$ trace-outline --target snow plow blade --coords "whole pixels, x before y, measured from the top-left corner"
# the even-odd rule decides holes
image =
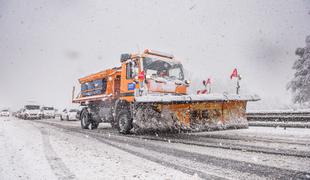
[[[162,96],[155,96],[147,95],[149,96],[136,97],[136,111],[133,116],[133,131],[139,133],[139,132],[154,131],[168,131],[172,132],[187,131],[206,131],[244,128],[248,128],[248,122],[246,116],[246,106],[248,101],[255,101],[259,100],[259,96],[244,96],[236,95],[214,94],[207,94],[205,95],[190,95],[174,96],[170,95]]]

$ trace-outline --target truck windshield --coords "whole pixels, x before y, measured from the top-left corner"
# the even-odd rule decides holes
[[[143,59],[143,65],[145,74],[154,77],[161,77],[163,78],[175,80],[175,79],[182,80],[184,79],[183,69],[182,64],[181,64],[177,62],[173,62],[173,60],[163,60],[155,58],[146,57],[144,58]]]
[[[40,106],[34,105],[27,105],[26,104],[25,109],[30,110],[35,110],[40,109]]]

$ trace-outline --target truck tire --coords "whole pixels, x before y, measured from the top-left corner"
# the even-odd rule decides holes
[[[122,110],[120,110],[117,117],[118,123],[118,129],[120,133],[124,134],[128,134],[129,132],[132,128],[132,119],[129,111],[124,109]]]
[[[88,113],[87,110],[83,110],[81,114],[81,119],[80,117],[81,121],[81,128],[84,129],[88,129],[91,122],[90,123],[90,118]]]
[[[114,121],[110,121],[112,122],[110,123],[112,128],[116,128],[117,130],[118,126],[118,122],[117,122],[113,120]]]
[[[67,114],[66,120],[69,121],[69,116]]]
[[[63,121],[62,115],[60,115],[60,120]]]
[[[92,130],[93,129],[97,129],[99,125],[99,123],[93,122],[91,125]]]
[[[118,120],[117,119],[113,117],[113,113],[111,112],[110,111],[110,115],[108,119],[108,120],[110,123],[112,128],[118,129]]]

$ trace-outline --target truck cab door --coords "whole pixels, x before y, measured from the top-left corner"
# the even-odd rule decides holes
[[[125,99],[130,102],[132,102],[134,99],[134,90],[135,90],[137,85],[135,81],[134,80],[135,76],[137,76],[137,74],[136,70],[138,65],[137,64],[135,61],[127,61],[122,64],[121,83],[120,93],[120,97],[123,99]]]

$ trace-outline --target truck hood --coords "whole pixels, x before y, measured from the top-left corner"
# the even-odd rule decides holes
[[[177,88],[181,86],[185,86],[185,84],[183,81],[179,80],[169,80],[164,78],[156,77],[157,78],[153,78],[147,79],[147,87],[149,92],[154,93],[167,93],[176,94],[177,92]],[[184,93],[186,93],[185,91]]]

